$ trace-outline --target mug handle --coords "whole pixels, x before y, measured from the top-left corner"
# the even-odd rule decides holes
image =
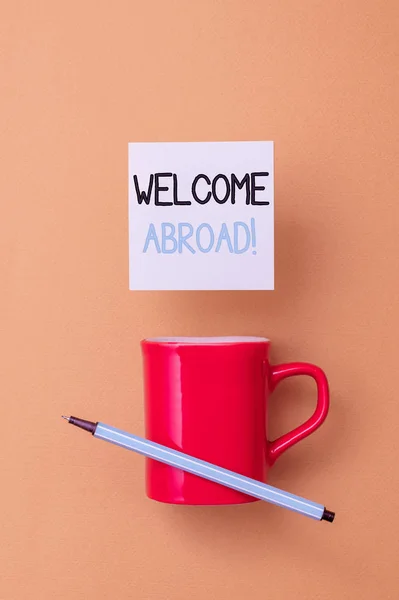
[[[271,366],[270,387],[270,393],[284,379],[298,375],[306,375],[312,377],[315,381],[317,385],[317,406],[312,416],[304,423],[273,441],[269,443],[269,462],[271,466],[283,452],[315,431],[324,421],[328,413],[329,407],[329,390],[327,378],[323,370],[315,365],[308,363],[300,363],[296,362],[274,366]]]

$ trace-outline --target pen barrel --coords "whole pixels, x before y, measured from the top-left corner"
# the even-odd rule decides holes
[[[236,490],[259,499],[293,511],[317,520],[325,519],[325,507],[320,504],[313,502],[269,485],[188,455],[118,429],[98,422],[94,435],[96,437],[145,456],[222,485]]]

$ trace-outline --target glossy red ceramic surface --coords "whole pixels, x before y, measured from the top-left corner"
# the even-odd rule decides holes
[[[286,449],[307,436],[321,425],[328,413],[329,399],[327,379],[321,369],[308,363],[297,363],[275,366],[268,364],[269,341],[261,338],[179,338],[167,338],[158,340],[144,340],[142,344],[144,371],[146,413],[146,436],[151,440],[258,480],[265,481],[268,468]],[[255,501],[255,499],[217,484],[147,458],[147,493],[149,497],[162,502],[182,504],[234,504]],[[318,396],[316,411],[305,423],[274,441],[268,441],[266,429],[269,394],[282,379],[294,375],[308,375],[316,379]]]

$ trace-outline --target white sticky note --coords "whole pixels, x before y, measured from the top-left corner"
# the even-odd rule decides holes
[[[274,290],[274,210],[273,141],[256,142],[129,143],[129,286],[132,290]]]

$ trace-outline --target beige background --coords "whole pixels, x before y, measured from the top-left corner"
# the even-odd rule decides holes
[[[397,380],[398,358],[398,58],[399,9],[397,1],[235,1],[59,2],[14,0],[1,4],[1,295],[2,359],[0,600],[57,599],[223,600],[397,598],[399,413]],[[331,414],[322,429],[282,457],[271,473],[271,483],[324,503],[338,512],[335,524],[317,523],[265,504],[225,508],[185,508],[159,505],[144,498],[142,458],[90,438],[61,421],[61,413],[72,413],[143,433],[143,407],[139,340],[147,335],[254,334],[273,338],[273,360],[313,360],[328,372],[332,395]],[[127,240],[127,141],[243,140],[272,139],[276,144],[276,292],[259,293],[133,293],[128,291]],[[273,400],[271,433],[276,436],[305,418],[315,406],[313,385],[299,380],[285,384]]]

